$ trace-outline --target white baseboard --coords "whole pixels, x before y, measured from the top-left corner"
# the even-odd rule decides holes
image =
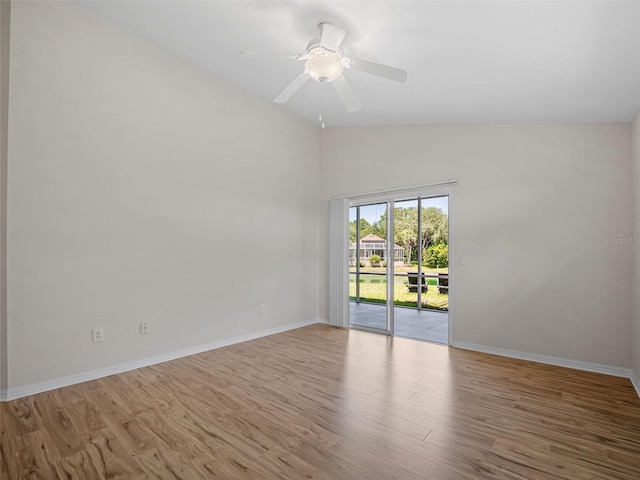
[[[640,397],[640,377],[636,373],[632,371],[630,378],[631,381],[639,397]]]
[[[105,377],[116,374],[165,362],[219,348],[251,340],[318,323],[326,323],[319,319],[312,319],[304,321],[296,322],[256,332],[246,334],[206,344],[196,346],[120,364],[64,377],[7,390],[0,391],[0,401],[4,402],[47,391]]]
[[[593,363],[574,360],[551,356],[529,353],[464,342],[454,341],[450,346],[458,348],[492,354],[512,358],[531,361],[563,367],[627,378],[629,378],[640,397],[640,382],[631,369],[620,367]]]
[[[313,319],[288,324],[260,331],[234,337],[206,344],[158,355],[78,374],[7,390],[0,390],[0,402],[10,401],[27,396],[68,386],[168,361],[259,338],[318,323],[328,324],[324,319]],[[629,378],[640,398],[640,378],[631,369],[555,357],[511,350],[464,342],[454,341],[449,345],[452,347],[492,354],[564,367],[622,377]]]

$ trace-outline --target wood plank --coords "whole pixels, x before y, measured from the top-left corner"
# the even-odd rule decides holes
[[[50,479],[55,477],[53,471],[53,466],[55,462],[55,456],[51,453],[50,448],[45,439],[41,430],[17,436],[7,435],[3,435],[0,443],[2,451],[3,460],[5,467],[6,476],[2,478],[15,479],[27,478],[35,480],[40,479]]]
[[[98,472],[98,478],[113,479],[142,479],[147,477],[142,467],[136,457],[131,455],[129,451],[123,446],[112,432],[107,429],[103,429],[92,436],[86,446],[87,457],[92,466],[93,470]]]
[[[22,435],[28,433],[34,432],[41,428],[41,424],[34,406],[34,397],[30,396],[13,401],[0,404],[2,411],[2,428],[17,435]]]
[[[56,445],[48,447],[56,451],[60,457],[66,456],[77,452],[83,450],[83,444],[82,437],[72,418],[67,409],[63,404],[58,391],[52,391],[38,395],[34,400],[35,411],[38,413],[40,421],[44,427],[44,434],[50,437]]]
[[[108,431],[116,437],[121,445],[127,450],[133,454],[141,454],[153,448],[157,445],[158,439],[127,407],[120,397],[111,390],[104,387],[84,393],[87,399],[95,405],[100,413],[102,421],[107,425],[107,429],[101,431]]]

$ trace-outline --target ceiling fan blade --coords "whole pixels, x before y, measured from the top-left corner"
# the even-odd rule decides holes
[[[296,60],[302,60],[307,58],[306,54],[279,52],[252,51],[251,51],[243,51],[238,55],[242,58],[253,59],[273,59]]]
[[[354,112],[360,110],[362,106],[359,101],[348,82],[343,75],[331,82],[345,107],[348,112]]]
[[[304,72],[294,78],[273,100],[276,103],[286,103],[306,82],[310,77],[308,73]]]
[[[351,68],[355,70],[389,79],[401,83],[405,83],[407,79],[407,72],[404,70],[389,66],[354,58],[351,58],[349,63]]]
[[[329,23],[322,23],[321,36],[320,45],[325,48],[334,51],[338,49],[343,40],[346,35],[346,31],[340,29]]]

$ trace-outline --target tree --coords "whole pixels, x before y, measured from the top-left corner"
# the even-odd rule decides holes
[[[406,228],[399,231],[396,230],[395,233],[396,242],[395,243],[404,245],[406,258],[405,262],[408,266],[411,260],[412,254],[412,249],[416,242],[417,236],[417,232],[410,228]]]
[[[429,246],[424,252],[424,259],[427,266],[431,268],[438,267],[448,267],[448,245],[443,243],[439,243]]]
[[[394,243],[405,247],[405,261],[408,265],[412,260],[417,260],[418,252],[422,251],[426,256],[426,249],[432,245],[448,244],[448,216],[440,208],[434,207],[422,208],[422,235],[418,241],[418,208],[414,207],[394,207]],[[365,220],[361,218],[360,234],[362,238],[370,233],[386,239],[386,213],[382,213],[379,220],[370,224]],[[355,242],[356,232],[356,221],[351,221],[350,226],[350,239],[351,243]]]
[[[379,221],[373,223],[369,228],[367,234],[372,234],[382,238],[386,238],[386,219],[383,215]],[[362,238],[366,235],[361,235]]]
[[[418,211],[417,207],[411,207],[403,208],[394,208],[394,243],[405,246],[406,264],[417,259],[419,249],[423,251],[431,245],[440,244],[448,244],[448,216],[440,208],[434,207],[430,207],[422,208],[422,236],[418,244]],[[383,224],[386,220],[386,216],[383,214],[377,224]]]
[[[418,234],[417,207],[413,207],[401,208],[394,208],[394,243],[403,245],[405,249],[405,263],[410,264],[413,254],[414,247],[417,247]]]
[[[448,245],[448,217],[440,208],[432,207],[423,208],[422,215],[422,229],[421,248],[423,251],[431,245],[442,244]]]
[[[417,207],[401,208],[394,208],[394,243],[405,247],[405,262],[408,264],[416,253],[415,247],[417,246],[418,231],[417,226]],[[377,224],[380,225],[386,225],[386,214],[382,214]]]
[[[350,244],[356,242],[357,228],[357,219],[350,222],[349,226]],[[365,236],[369,233],[371,226],[367,220],[361,217],[360,222],[360,232],[361,238]]]

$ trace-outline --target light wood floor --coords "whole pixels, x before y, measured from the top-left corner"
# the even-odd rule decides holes
[[[640,401],[628,380],[476,353],[410,340],[316,325],[166,363],[2,404],[1,450],[3,479],[139,479],[301,479],[305,478],[422,479],[640,479]]]

